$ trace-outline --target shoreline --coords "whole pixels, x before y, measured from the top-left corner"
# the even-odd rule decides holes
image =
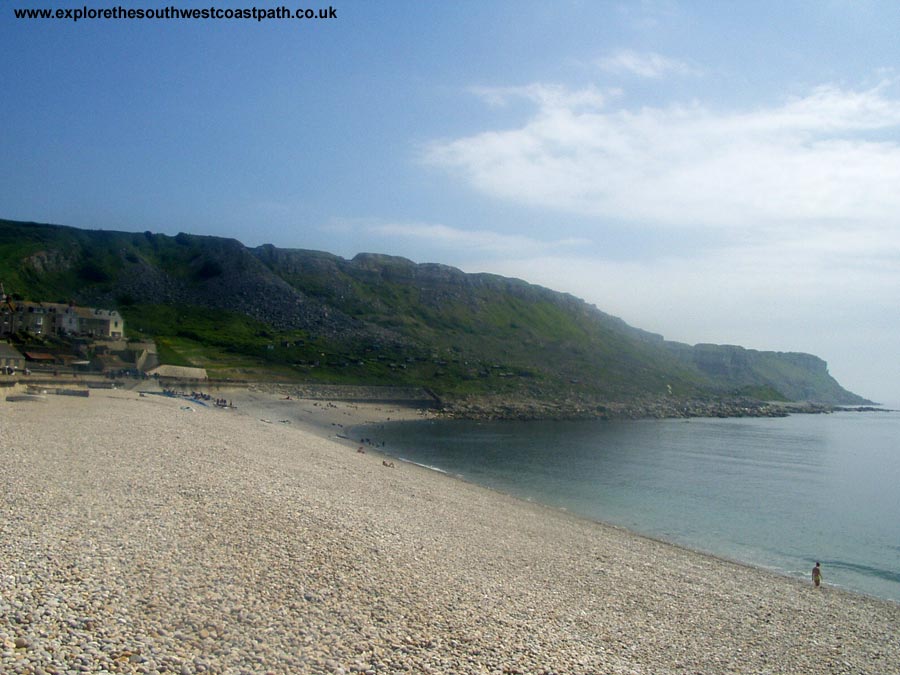
[[[504,495],[413,464],[385,468],[378,457],[353,453],[354,440],[336,443],[333,437],[351,419],[399,416],[397,406],[316,405],[259,398],[235,401],[237,409],[194,406],[183,400],[104,390],[85,398],[49,395],[40,402],[0,402],[7,459],[0,481],[9,505],[0,546],[0,669],[10,673],[49,672],[82,665],[90,672],[263,673],[478,672],[563,673],[885,673],[900,668],[900,605],[831,587],[816,590],[799,580],[663,542],[550,507]]]
[[[614,420],[770,417],[784,417],[794,414],[828,414],[836,412],[897,412],[891,408],[875,403],[818,403],[806,401],[770,401],[741,397],[710,399],[676,399],[668,397],[640,397],[626,402],[565,399],[560,402],[542,399],[490,395],[456,398],[441,401],[433,391],[420,387],[405,387],[295,383],[277,383],[249,381],[210,380],[172,384],[178,389],[188,388],[234,396],[259,402],[270,396],[274,400],[305,400],[315,404],[336,404],[373,410],[376,417],[384,407],[393,407],[400,416],[416,413],[442,419],[533,421]],[[162,391],[164,386],[156,380],[139,379],[109,380],[85,376],[42,378],[39,374],[29,377],[0,382],[0,391],[9,392],[8,388],[28,387],[53,389],[59,387],[116,388],[138,391]],[[379,395],[388,395],[392,400],[378,400]],[[310,391],[316,393],[315,399],[309,396]],[[405,395],[410,398],[392,398]]]
[[[386,458],[456,481],[479,488],[516,501],[549,509],[598,526],[607,527],[659,544],[674,547],[694,554],[706,556],[731,564],[755,570],[803,585],[807,583],[806,577],[792,575],[786,571],[755,564],[638,531],[600,519],[590,517],[570,510],[512,494],[497,488],[483,485],[452,472],[418,463],[381,450],[379,446],[368,443],[355,435],[351,437],[344,433],[370,426],[375,427],[388,423],[393,424],[411,421],[452,419],[430,410],[396,404],[356,403],[299,399],[286,400],[281,396],[257,392],[250,398],[261,407],[251,410],[255,413],[267,409],[274,411],[283,406],[282,411],[300,405],[309,416],[299,419],[298,426],[322,438],[331,440],[357,450],[362,449],[379,459]],[[825,583],[830,590],[864,597],[900,606],[900,602],[841,586]],[[889,409],[864,406],[857,408],[835,408],[834,412],[895,412]],[[822,414],[819,410],[810,412],[801,407],[793,414]],[[635,421],[660,418],[628,418],[620,421]],[[482,421],[521,421],[488,419]],[[520,420],[525,421],[554,421],[550,420]]]
[[[568,515],[578,520],[619,531],[632,536],[665,546],[669,546],[689,553],[708,557],[726,563],[771,575],[804,586],[809,583],[804,575],[796,575],[782,569],[756,564],[662,537],[638,531],[616,523],[585,515],[562,506],[557,506],[522,496],[471,480],[462,475],[434,466],[427,465],[381,450],[376,446],[366,446],[368,451],[398,462],[434,473],[447,479],[473,486],[522,503],[537,506]],[[827,582],[822,584],[835,592],[845,593],[851,596],[860,596],[880,602],[885,602],[900,607],[900,601]],[[349,445],[356,447],[359,444],[351,439],[336,439],[349,441]],[[402,423],[409,420],[387,420],[388,423]],[[511,421],[509,420],[485,420],[489,421]],[[444,419],[436,416],[435,421]]]
[[[397,402],[381,403],[299,398],[285,393],[289,386],[235,387],[221,386],[211,389],[213,399],[221,397],[233,404],[231,412],[267,423],[292,425],[296,429],[361,452],[371,454],[378,459],[393,460],[521,502],[568,514],[577,519],[622,531],[633,536],[777,576],[790,581],[804,583],[803,578],[778,569],[758,565],[634,530],[617,524],[579,514],[562,507],[557,507],[477,483],[457,474],[402,458],[385,451],[363,439],[347,435],[358,428],[410,421],[460,419],[476,421],[555,421],[540,419],[456,418],[431,409]],[[900,605],[898,601],[827,583],[830,589]],[[887,408],[837,406],[826,412],[896,412]],[[823,410],[803,404],[790,407],[792,414],[824,414]],[[652,419],[680,419],[676,417],[613,417],[613,421],[636,421]],[[190,397],[174,396],[189,404],[196,401]],[[164,395],[162,390],[151,392],[144,389],[144,393]],[[779,417],[783,415],[766,414],[749,416]],[[594,421],[612,421],[608,418],[589,418]]]

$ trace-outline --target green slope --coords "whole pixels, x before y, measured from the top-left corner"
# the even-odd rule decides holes
[[[499,395],[537,400],[568,399],[596,402],[658,397],[709,398],[741,394],[840,403],[864,402],[832,380],[823,361],[809,355],[762,352],[713,345],[683,346],[631,327],[576,298],[517,280],[486,274],[470,275],[444,265],[418,265],[398,257],[362,253],[351,261],[323,252],[279,249],[269,245],[250,250],[235,240],[180,234],[174,237],[154,234],[80,230],[66,227],[0,220],[0,281],[18,297],[119,308],[130,334],[157,338],[165,362],[202,366],[224,377],[270,377],[308,381],[429,386],[442,396]]]

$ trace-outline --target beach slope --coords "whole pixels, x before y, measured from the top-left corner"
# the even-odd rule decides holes
[[[96,390],[87,398],[48,396],[43,401],[0,402],[0,492],[4,504],[0,548],[0,671],[7,673],[121,672],[126,673],[603,673],[882,674],[900,672],[900,605],[796,581],[677,548],[488,491],[413,465],[383,466],[382,458],[336,441],[258,409],[223,409],[181,399]]]

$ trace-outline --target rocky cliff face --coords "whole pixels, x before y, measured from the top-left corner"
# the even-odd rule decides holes
[[[174,255],[164,256],[169,264],[161,260],[152,247],[148,250],[123,250],[120,268],[112,286],[83,290],[96,305],[113,304],[124,297],[143,304],[156,304],[197,306],[236,312],[253,318],[281,330],[302,329],[326,336],[335,336],[354,328],[354,320],[310,297],[275,274],[237,240],[181,234],[174,238],[177,247],[183,247],[185,259],[172,263]]]
[[[575,401],[587,410],[614,400],[669,397],[694,401],[771,391],[781,398],[858,405],[868,402],[843,389],[829,376],[825,362],[813,355],[754,351],[735,346],[678,344],[633,327],[575,297],[521,281],[489,274],[469,274],[442,264],[419,264],[396,256],[362,253],[349,260],[325,252],[282,249],[269,245],[248,249],[236,240],[183,234],[171,237],[149,233],[94,232],[70,228],[0,221],[0,261],[6,282],[45,299],[73,299],[83,304],[102,306],[172,305],[225,310],[251,317],[277,330],[302,330],[327,344],[355,344],[343,357],[336,348],[335,362],[357,361],[366,373],[362,353],[388,345],[392,351],[389,377],[451,392],[557,402]]]
[[[418,264],[400,257],[365,253],[348,260],[329,254],[264,246],[253,251],[270,269],[296,287],[306,289],[328,304],[344,308],[351,314],[396,313],[426,313],[429,321],[439,323],[446,318],[442,308],[461,308],[475,316],[497,304],[514,301],[530,306],[550,305],[570,324],[593,340],[595,349],[616,352],[620,360],[634,359],[637,352],[642,363],[633,368],[658,368],[674,381],[692,380],[702,388],[726,397],[745,396],[749,392],[769,392],[783,399],[831,404],[862,404],[868,401],[845,390],[828,374],[827,365],[822,359],[809,354],[756,351],[729,345],[700,344],[693,346],[665,341],[663,337],[633,327],[577,298],[518,280],[487,274],[467,274],[455,268],[437,264]],[[522,330],[512,339],[526,339],[534,331]],[[573,351],[584,346],[576,340],[570,340]],[[544,334],[547,344],[555,339]]]
[[[803,353],[758,351],[731,345],[700,344],[692,346],[667,341],[664,346],[681,360],[705,374],[719,387],[731,392],[768,388],[777,391],[783,398],[793,401],[810,401],[828,404],[864,404],[868,401],[842,388],[828,373],[827,363],[817,356]]]

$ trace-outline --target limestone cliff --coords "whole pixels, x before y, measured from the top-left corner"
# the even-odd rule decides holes
[[[592,410],[621,401],[702,401],[743,397],[858,405],[867,401],[843,389],[828,373],[825,361],[808,354],[762,352],[735,346],[678,344],[630,326],[578,298],[519,280],[488,274],[469,274],[442,264],[418,264],[396,256],[362,253],[349,260],[325,252],[283,249],[268,245],[249,249],[236,240],[205,236],[77,230],[67,227],[0,221],[0,278],[7,290],[35,300],[71,300],[90,305],[116,307],[126,314],[126,323],[166,342],[168,357],[187,365],[200,358],[214,361],[224,354],[238,354],[255,368],[273,367],[300,380],[427,386],[449,401],[499,397],[547,407]]]

